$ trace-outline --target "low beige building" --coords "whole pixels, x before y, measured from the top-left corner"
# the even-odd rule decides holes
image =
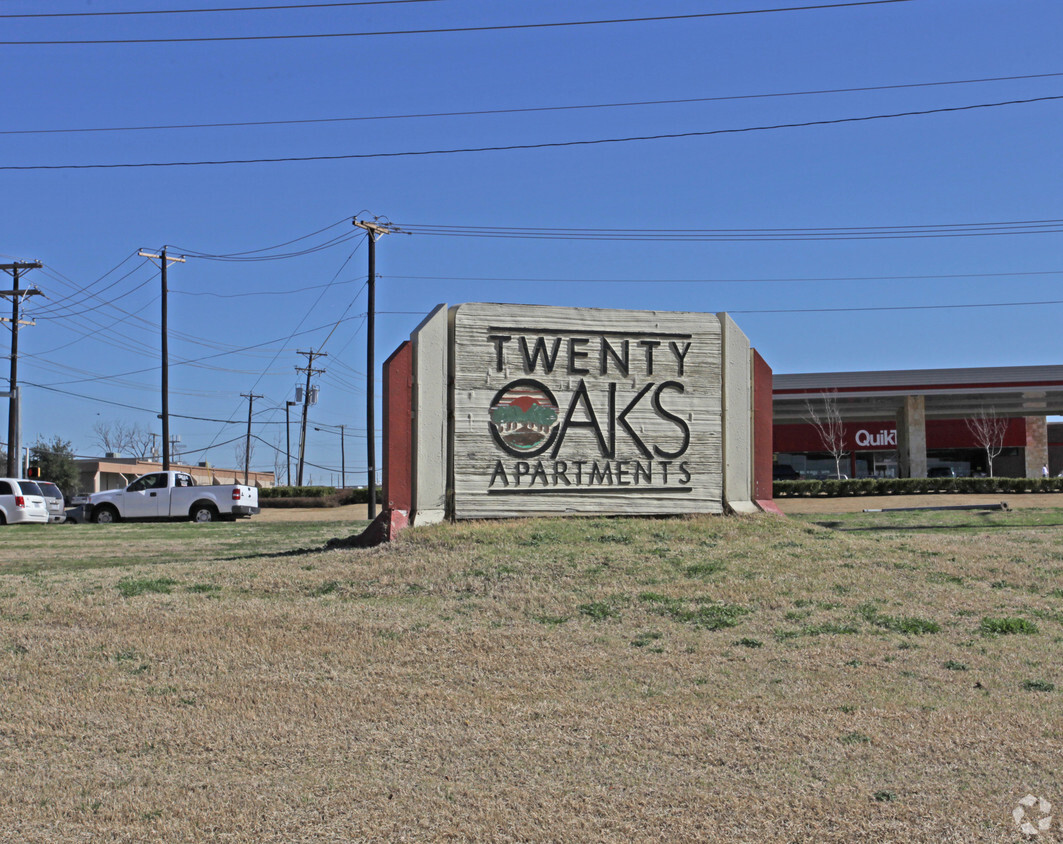
[[[79,458],[75,460],[79,471],[79,489],[87,493],[123,488],[139,476],[153,472],[162,471],[162,461],[137,458],[126,458],[114,456],[109,456],[102,458]],[[190,473],[197,485],[230,484],[244,484],[244,474],[242,469],[216,467],[209,464],[190,465],[171,461],[170,470]],[[275,486],[275,476],[273,472],[250,471],[247,477],[247,484],[259,488]]]

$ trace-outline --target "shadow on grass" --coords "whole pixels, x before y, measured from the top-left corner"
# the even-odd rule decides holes
[[[238,561],[252,559],[273,559],[304,556],[326,552],[331,550],[361,548],[366,547],[358,544],[356,540],[371,523],[366,521],[352,534],[347,537],[334,537],[326,540],[324,544],[315,547],[297,548],[272,552],[251,552],[243,554],[213,558],[220,562]]]
[[[1023,524],[993,524],[981,523],[938,525],[929,524],[919,525],[884,525],[846,526],[845,522],[833,521],[817,521],[812,524],[840,532],[871,532],[875,531],[904,532],[929,531],[984,530],[1026,530],[1044,528],[1054,528],[1063,527],[1063,523]]]

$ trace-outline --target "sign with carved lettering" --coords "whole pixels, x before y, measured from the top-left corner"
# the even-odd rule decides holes
[[[721,512],[723,508],[723,382],[721,320],[714,314],[606,310],[507,305],[469,304],[450,308],[452,399],[451,435],[453,515],[459,519],[553,513],[648,514]]]

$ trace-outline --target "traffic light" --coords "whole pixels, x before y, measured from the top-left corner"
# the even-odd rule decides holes
[[[40,470],[38,466],[30,466],[28,469],[28,479],[40,479]]]

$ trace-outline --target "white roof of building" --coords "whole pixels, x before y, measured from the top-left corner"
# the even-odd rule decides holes
[[[832,396],[845,419],[891,419],[899,409],[905,396],[924,396],[927,418],[961,418],[989,410],[1003,416],[1039,416],[1063,414],[1063,365],[962,368],[913,370],[779,374],[773,374],[774,419],[778,422],[802,421],[808,416],[807,403],[821,404],[825,396]]]

